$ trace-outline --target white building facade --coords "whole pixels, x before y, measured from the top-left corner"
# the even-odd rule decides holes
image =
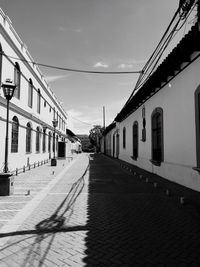
[[[115,118],[116,126],[106,133],[106,138],[110,145],[111,150],[110,155],[137,166],[162,177],[195,190],[200,191],[200,45],[200,33],[197,23],[168,56],[140,89],[125,106]],[[116,138],[117,131],[119,135],[119,146],[117,149]],[[116,154],[116,149],[120,150]],[[115,143],[113,146],[113,139]]]
[[[45,80],[41,72],[35,64],[27,49],[25,44],[21,40],[15,31],[9,18],[0,9],[0,79],[1,85],[8,78],[14,81],[16,88],[14,96],[10,102],[9,126],[8,159],[8,167],[10,171],[40,161],[52,158],[54,154],[53,147],[54,135],[53,120],[57,120],[58,124],[55,131],[55,155],[63,158],[66,154],[66,142],[70,142],[67,138],[66,132],[67,126],[67,115]],[[4,160],[5,141],[6,125],[6,101],[1,88],[0,93],[0,151],[0,169],[3,170]]]

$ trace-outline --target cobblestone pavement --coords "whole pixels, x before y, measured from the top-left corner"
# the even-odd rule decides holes
[[[139,176],[125,170],[116,162],[102,155],[90,155],[90,162],[86,154],[81,154],[77,158],[75,163],[68,168],[66,172],[61,175],[57,182],[46,190],[44,198],[40,201],[31,214],[20,226],[16,231],[0,232],[0,266],[104,266],[200,266],[200,215],[194,205],[181,205],[177,198],[172,195],[168,196]]]

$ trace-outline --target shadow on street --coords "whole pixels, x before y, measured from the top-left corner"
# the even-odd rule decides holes
[[[25,267],[30,266],[42,266],[52,248],[56,234],[61,233],[78,232],[86,232],[84,243],[85,248],[82,262],[79,266],[169,266],[200,266],[200,257],[199,253],[200,241],[200,217],[191,206],[180,206],[175,197],[164,195],[161,191],[157,190],[149,183],[144,182],[126,171],[121,169],[120,165],[101,154],[91,154],[89,158],[89,164],[81,177],[73,183],[69,192],[62,202],[55,210],[50,217],[38,223],[33,230],[22,231],[0,234],[0,238],[11,236],[21,236],[20,240],[7,245],[0,252],[4,251],[13,247],[19,243],[28,242],[28,250],[22,246],[15,253],[22,252],[26,249],[26,255],[21,266]],[[87,210],[87,221],[86,225],[67,226],[65,221],[69,221],[74,211],[74,205],[81,194],[83,194],[86,186],[88,198],[85,204],[85,210]],[[88,180],[84,181],[86,173],[89,174]],[[44,246],[42,241],[46,241]],[[1,257],[1,262],[5,259]],[[73,247],[76,248],[76,242]]]

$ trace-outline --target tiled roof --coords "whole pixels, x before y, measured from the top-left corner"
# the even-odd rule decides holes
[[[152,74],[146,82],[138,91],[132,98],[122,109],[118,114],[115,119],[115,121],[119,122],[123,120],[132,113],[140,106],[149,98],[162,88],[172,79],[185,68],[190,64],[198,57],[200,56],[200,53],[193,59],[191,61],[191,54],[196,51],[200,52],[200,36],[200,32],[198,28],[198,24],[197,24],[191,28],[190,32],[186,35],[184,37],[172,51],[164,60],[158,67],[156,71]],[[182,63],[187,63],[184,67],[181,68]]]
[[[115,128],[116,124],[117,123],[113,122],[108,126],[106,127],[103,133],[103,135],[105,135],[114,128]]]

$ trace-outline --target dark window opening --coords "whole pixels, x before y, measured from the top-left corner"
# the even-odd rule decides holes
[[[123,131],[123,148],[126,148],[126,128],[124,126]]]
[[[138,124],[136,121],[133,125],[133,159],[135,159],[135,161],[138,157]]]
[[[41,136],[40,132],[40,128],[38,126],[36,129],[36,152],[39,153],[40,151],[40,134]]]
[[[31,109],[33,105],[33,84],[31,79],[29,79],[28,90],[28,105]]]
[[[27,123],[26,132],[26,153],[30,153],[31,151],[31,139],[32,131],[30,123]]]
[[[21,73],[19,64],[17,62],[15,63],[14,74],[14,82],[16,86],[15,93],[14,91],[14,96],[19,99],[20,99],[20,93],[21,77]]]
[[[163,161],[163,112],[161,108],[156,108],[152,114],[152,161],[159,164],[158,165]]]
[[[13,117],[12,123],[12,127],[11,142],[11,152],[13,153],[17,153],[18,151],[18,145],[19,129],[19,122],[17,117],[15,117],[17,116]]]

